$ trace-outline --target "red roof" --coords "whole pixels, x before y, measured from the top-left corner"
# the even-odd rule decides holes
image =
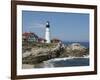
[[[46,39],[41,38],[37,39],[40,41],[41,41]]]
[[[53,39],[51,40],[53,41],[61,41],[59,39],[55,38]]]
[[[24,32],[22,35],[28,38],[29,36],[33,35],[38,38],[38,37],[35,33],[31,32]]]

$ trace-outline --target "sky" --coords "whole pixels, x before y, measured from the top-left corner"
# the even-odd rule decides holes
[[[32,11],[22,11],[22,22],[23,32],[33,32],[39,36],[39,37],[44,38],[45,38],[45,31],[46,21],[49,21],[50,23],[50,31],[51,39],[55,38],[59,39],[63,41],[73,41],[88,42],[89,40],[89,14],[83,13],[69,13],[65,12],[67,13],[61,12],[48,12]]]

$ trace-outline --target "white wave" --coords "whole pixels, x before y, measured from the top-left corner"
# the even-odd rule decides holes
[[[56,58],[45,61],[43,61],[43,67],[46,68],[51,68],[55,67],[55,62],[60,61],[65,61],[70,59],[81,58],[89,58],[89,56],[79,57],[73,57],[69,56],[71,57],[61,58]]]
[[[63,60],[64,61],[70,59],[83,58],[89,58],[89,56],[79,57],[73,57],[69,56],[71,57],[61,58],[56,58],[45,61],[43,62],[48,62],[48,63],[56,61],[60,61]]]

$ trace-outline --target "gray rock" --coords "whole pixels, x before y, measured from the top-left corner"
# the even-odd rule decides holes
[[[36,64],[44,61],[47,60],[54,58],[67,57],[71,57],[69,56],[74,57],[83,57],[84,55],[88,55],[89,51],[88,49],[78,43],[74,43],[70,45],[67,46],[61,43],[59,45],[59,43],[55,45],[57,46],[47,47],[43,48],[45,47],[35,47],[30,50],[30,52],[27,52],[23,53],[23,61],[22,59],[23,64]]]
[[[72,56],[70,57],[83,57],[84,55],[88,55],[89,54],[89,50],[85,47],[81,45],[78,43],[73,43],[73,44],[66,46],[66,47],[63,54],[62,53],[61,57],[67,56],[66,57]]]

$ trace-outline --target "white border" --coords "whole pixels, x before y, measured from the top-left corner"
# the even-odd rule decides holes
[[[62,73],[77,72],[92,71],[94,71],[94,11],[93,9],[89,10],[91,9],[85,9],[71,8],[67,8],[51,7],[35,6],[29,6],[21,5],[17,5],[17,75],[29,75],[33,74],[33,76],[35,72],[35,74],[39,74],[54,73]],[[34,69],[22,69],[22,54],[21,56],[22,52],[22,10],[33,11],[39,11],[54,12],[63,12],[78,13],[89,13],[90,15],[89,19],[90,21],[89,27],[90,29],[89,28],[90,32],[89,30],[90,38],[89,36],[90,40],[90,66],[73,67],[69,67],[57,68],[50,68]]]

